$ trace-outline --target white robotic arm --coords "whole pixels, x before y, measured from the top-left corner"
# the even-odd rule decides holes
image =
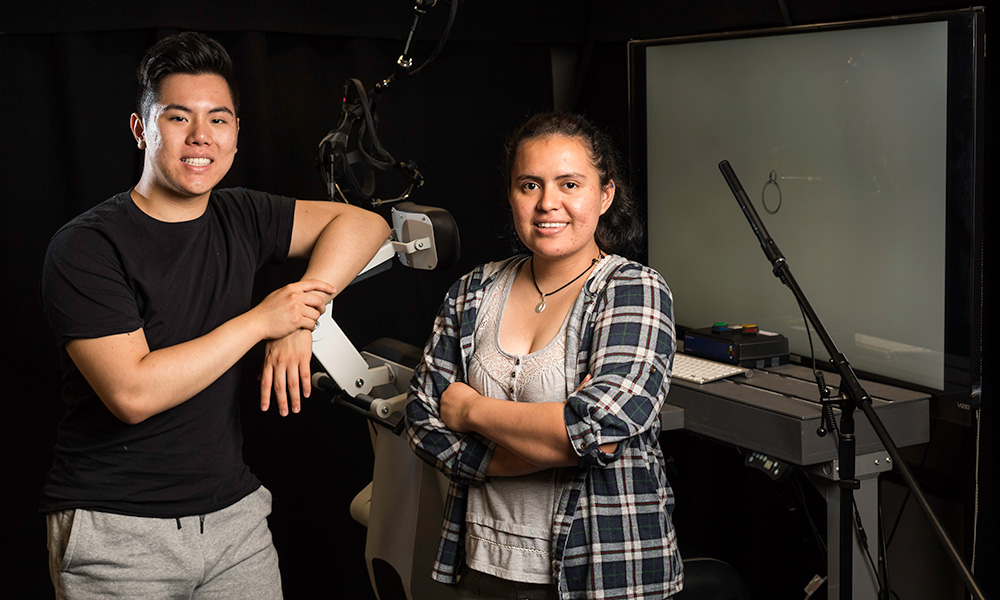
[[[371,396],[372,389],[378,386],[395,383],[399,372],[391,363],[371,365],[372,357],[367,361],[349,340],[334,319],[332,305],[321,316],[313,333],[313,354],[326,372],[316,372],[313,378],[314,384],[321,389],[331,387],[331,382],[351,399],[351,404],[369,412],[373,416],[384,420],[401,411],[405,402],[405,392],[389,398],[376,399]],[[356,282],[388,269],[394,255],[402,264],[415,269],[430,270],[451,264],[458,259],[459,243],[457,228],[451,215],[445,210],[406,202],[392,208],[392,234],[358,276]]]

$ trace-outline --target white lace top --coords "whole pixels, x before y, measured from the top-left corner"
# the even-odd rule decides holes
[[[557,503],[563,486],[564,469],[550,469],[526,476],[489,478],[483,485],[470,487],[467,516],[466,561],[470,568],[505,579],[531,583],[552,583],[551,541]],[[520,261],[503,273],[482,306],[476,330],[476,349],[469,366],[469,385],[485,396],[519,402],[563,401],[565,394],[565,324],[545,348],[526,355],[512,355],[503,350],[498,340],[502,314]]]

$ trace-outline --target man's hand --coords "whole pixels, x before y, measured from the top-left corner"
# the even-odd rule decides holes
[[[307,397],[311,394],[310,365],[312,350],[311,332],[315,327],[317,320],[326,308],[327,297],[337,292],[334,287],[318,279],[307,279],[283,287],[271,293],[255,309],[265,328],[264,338],[268,340],[265,347],[265,357],[260,378],[261,392],[260,401],[261,411],[269,410],[272,388],[281,416],[301,411],[301,397]]]
[[[301,399],[310,397],[311,391],[311,373],[310,364],[312,353],[312,336],[309,330],[300,329],[278,340],[269,340],[265,345],[265,353],[264,362],[260,376],[260,407],[263,412],[269,410],[272,388],[280,416],[286,416],[290,413],[298,413],[301,409]]]
[[[260,328],[260,339],[273,340],[282,338],[298,330],[313,331],[320,315],[325,311],[326,301],[322,294],[331,296],[337,292],[333,286],[317,279],[307,279],[289,284],[271,293],[250,312]]]
[[[281,376],[287,380],[289,370],[301,372],[301,362],[289,357],[295,354],[301,355],[304,340],[312,341],[310,333],[325,308],[324,295],[335,294],[334,287],[322,281],[312,279],[288,285],[274,292],[250,311],[227,321],[205,335],[176,345],[151,351],[142,328],[131,332],[90,339],[82,338],[68,342],[66,351],[109,410],[125,423],[135,424],[186,401],[203,390],[232,367],[241,356],[263,339],[277,339],[301,331],[296,337],[300,349],[292,352],[283,349],[271,363],[285,365]],[[299,377],[295,376],[293,410],[297,410]],[[279,398],[282,412],[287,412],[287,398]],[[312,344],[305,344],[305,357],[309,356]],[[270,378],[277,377],[273,368]]]
[[[261,387],[260,404],[262,410],[268,410],[273,390],[281,416],[301,411],[301,399],[311,394],[310,369],[312,342],[310,333],[315,327],[316,321],[339,290],[347,286],[375,254],[389,236],[390,230],[384,218],[376,213],[347,204],[325,201],[309,201],[297,200],[288,257],[310,259],[302,281],[288,285],[275,292],[261,304],[261,309],[273,299],[275,320],[269,333],[260,380]]]

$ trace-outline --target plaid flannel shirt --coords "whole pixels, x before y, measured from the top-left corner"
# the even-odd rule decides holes
[[[599,262],[573,307],[567,325],[565,419],[569,439],[580,458],[575,477],[560,497],[552,535],[553,574],[561,599],[594,598],[663,598],[676,593],[682,588],[682,565],[671,520],[674,498],[664,471],[664,459],[658,443],[660,410],[668,389],[675,343],[671,293],[656,271],[614,255]],[[419,456],[449,476],[451,481],[433,577],[443,583],[456,584],[463,561],[468,486],[482,483],[496,444],[476,433],[452,433],[440,419],[438,399],[452,381],[468,382],[467,368],[474,349],[474,335],[479,309],[488,289],[503,268],[516,268],[525,257],[479,266],[451,287],[435,320],[434,327],[412,381],[406,412],[409,442]],[[614,454],[602,452],[599,445],[618,442]],[[575,389],[588,373],[593,377],[579,392]]]

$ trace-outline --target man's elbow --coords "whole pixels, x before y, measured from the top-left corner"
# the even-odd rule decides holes
[[[380,245],[390,237],[391,230],[386,220],[381,216],[376,213],[369,211],[365,211],[366,222],[366,231],[370,231],[372,236],[372,240]]]
[[[140,396],[124,393],[118,393],[116,394],[104,394],[100,396],[102,401],[111,413],[117,418],[126,424],[131,425],[135,425],[141,423],[158,412],[149,408],[150,403]]]
[[[121,413],[114,415],[117,417],[123,422],[128,425],[137,425],[143,422],[151,415],[136,412],[134,413]]]

